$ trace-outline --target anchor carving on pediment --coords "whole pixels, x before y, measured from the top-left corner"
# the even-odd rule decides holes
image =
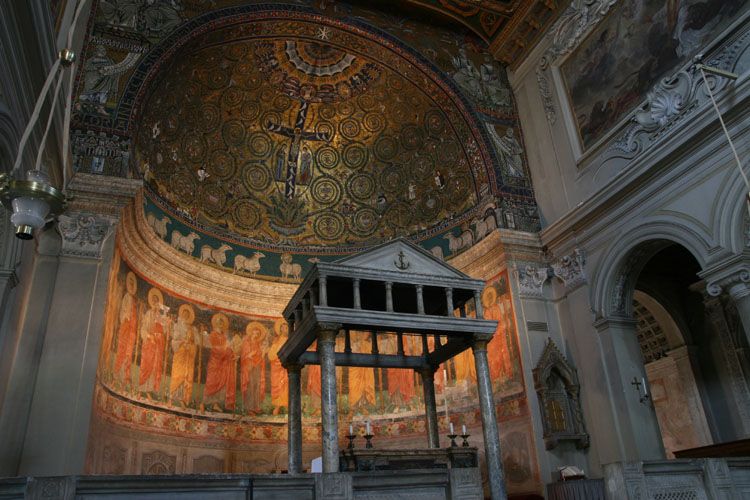
[[[407,259],[403,251],[400,251],[398,255],[398,261],[394,261],[394,265],[399,269],[403,271],[404,270],[408,269],[410,267],[410,263]]]

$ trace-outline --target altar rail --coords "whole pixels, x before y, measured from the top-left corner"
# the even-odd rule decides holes
[[[5,500],[136,500],[164,500],[168,499],[191,500],[279,500],[283,499],[308,500],[322,499],[343,500],[365,499],[370,500],[384,500],[401,499],[418,500],[483,499],[479,470],[474,468],[421,470],[288,475],[284,474],[250,475],[220,474],[160,476],[87,476],[0,478],[0,499]]]
[[[648,499],[671,500],[718,500],[741,499],[750,500],[750,458],[709,458],[705,459],[682,459],[642,462],[620,462],[604,465],[604,480],[607,498],[611,500],[637,500]]]

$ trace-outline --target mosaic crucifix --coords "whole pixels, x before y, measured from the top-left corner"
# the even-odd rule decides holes
[[[291,199],[294,197],[297,183],[297,171],[300,158],[300,151],[303,141],[323,141],[327,142],[331,140],[331,135],[326,132],[309,132],[304,129],[309,107],[309,102],[302,100],[293,128],[283,126],[268,122],[266,127],[268,131],[272,132],[291,139],[292,141],[287,155],[286,166],[285,187],[284,191],[286,199]]]

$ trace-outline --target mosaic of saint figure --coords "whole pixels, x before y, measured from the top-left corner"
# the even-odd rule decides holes
[[[240,356],[240,373],[241,393],[243,397],[243,408],[245,412],[254,413],[260,413],[264,397],[265,383],[264,356],[264,341],[268,335],[267,327],[255,320],[246,326],[246,334],[241,343]]]
[[[193,324],[195,319],[195,313],[192,306],[188,304],[183,304],[179,307],[177,320],[173,330],[171,344],[173,353],[169,393],[172,400],[179,400],[184,406],[190,402],[194,378],[195,360],[200,338],[196,328]]]
[[[312,176],[312,154],[308,146],[303,146],[299,156],[299,167],[298,174],[297,183],[301,185],[308,185]]]
[[[473,353],[471,349],[467,349],[453,358],[456,382],[465,382],[470,385],[476,382],[476,369],[473,356]],[[476,313],[473,307],[467,306],[466,316],[474,318],[476,317]],[[459,310],[455,310],[455,315],[460,316]]]
[[[135,276],[132,272],[128,272],[126,279],[126,290],[121,300],[119,314],[119,327],[117,337],[117,347],[114,371],[116,375],[121,375],[122,379],[129,383],[130,379],[130,374],[133,356],[137,335],[137,301],[135,295],[137,288],[137,281]]]
[[[503,136],[500,136],[494,126],[488,124],[487,127],[490,136],[495,146],[500,161],[501,175],[519,178],[524,177],[524,172],[522,156],[523,149],[516,137],[512,127],[508,127]]]
[[[234,410],[236,401],[236,364],[237,358],[236,351],[238,347],[238,338],[230,341],[229,320],[224,313],[216,313],[211,320],[212,330],[207,339],[210,346],[210,354],[206,369],[206,381],[203,396],[204,405],[211,405],[211,409],[215,411],[222,411],[221,403],[229,411]]]
[[[148,397],[153,393],[157,394],[160,389],[164,365],[165,348],[171,320],[167,314],[169,308],[165,306],[163,296],[160,290],[152,287],[148,294],[148,300],[149,308],[142,318],[140,331],[141,345],[141,358],[138,384],[141,391],[146,392]]]
[[[80,101],[91,103],[96,107],[97,112],[102,113],[106,113],[104,106],[107,102],[110,96],[116,92],[117,88],[117,76],[112,74],[109,70],[115,64],[112,58],[108,56],[106,47],[102,45],[98,45],[95,49],[94,55],[86,59],[84,70],[84,89],[80,96]]]

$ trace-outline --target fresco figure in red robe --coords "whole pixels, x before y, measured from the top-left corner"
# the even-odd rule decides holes
[[[373,368],[361,367],[349,367],[349,406],[352,411],[356,409],[365,414],[369,413],[370,409],[376,405],[375,384],[375,371]],[[372,353],[372,347],[371,334],[367,332],[356,332],[352,331],[350,335],[351,339],[351,346],[354,353]]]
[[[246,413],[260,414],[264,397],[265,379],[263,342],[268,335],[268,329],[261,322],[253,321],[246,326],[246,333],[242,341],[240,351],[240,374],[241,392],[243,396],[243,408]]]
[[[513,371],[507,339],[508,329],[512,326],[508,324],[508,313],[505,309],[510,307],[510,304],[502,303],[498,295],[497,290],[494,284],[489,284],[482,293],[482,304],[484,308],[484,318],[498,321],[497,327],[492,339],[489,343],[487,348],[490,373],[491,378],[495,381],[500,382],[506,381],[513,376]]]
[[[237,352],[240,346],[240,340],[238,336],[230,340],[229,325],[229,320],[225,314],[217,313],[211,319],[212,330],[207,339],[210,347],[210,354],[206,369],[206,381],[203,396],[204,405],[211,405],[211,410],[219,412],[225,410],[234,411],[236,400],[236,380]]]
[[[279,350],[287,340],[288,332],[288,326],[285,320],[282,318],[276,321],[274,325],[274,330],[275,336],[271,339],[267,354],[270,366],[271,388],[271,403],[273,407],[273,414],[275,415],[288,405],[288,376],[286,370],[282,365],[277,354]]]
[[[140,391],[147,393],[147,397],[151,398],[153,394],[159,394],[164,366],[166,342],[171,320],[167,314],[169,309],[164,305],[162,293],[159,289],[153,288],[148,293],[149,308],[142,320],[140,332],[141,342],[141,354],[139,378],[138,382]]]
[[[137,335],[137,300],[135,296],[137,288],[137,281],[134,273],[128,272],[126,279],[126,290],[121,301],[119,313],[119,327],[117,337],[117,346],[114,371],[116,376],[121,376],[126,385],[130,384],[130,378],[133,356]]]
[[[391,402],[399,406],[409,406],[415,395],[414,370],[409,369],[389,368],[387,371],[387,387]],[[396,354],[398,351],[398,343],[397,336],[393,335],[388,335],[383,338],[385,346],[386,352]],[[418,353],[413,346],[413,337],[409,335],[403,335],[404,355],[412,355]]]
[[[195,313],[191,304],[183,304],[179,307],[177,323],[173,326],[171,344],[173,352],[169,393],[171,399],[179,401],[184,407],[191,401],[194,378],[196,356],[200,339],[196,328],[193,324],[195,319]]]

